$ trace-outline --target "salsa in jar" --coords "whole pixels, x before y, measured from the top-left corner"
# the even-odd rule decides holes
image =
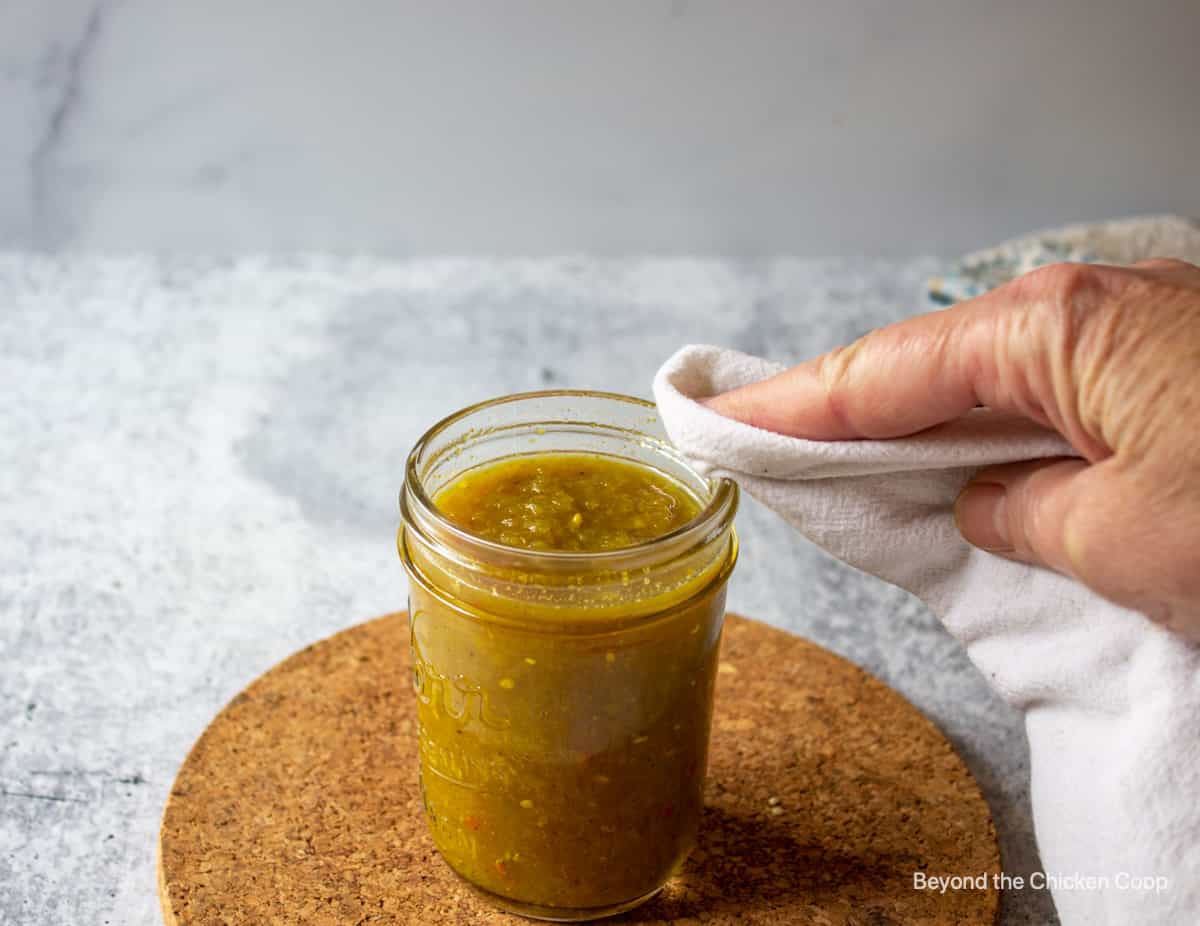
[[[459,526],[484,539],[522,549],[579,552],[597,552],[652,541],[686,524],[699,513],[700,505],[685,487],[647,466],[627,462],[613,456],[577,453],[537,453],[517,456],[468,471],[439,493],[434,502],[439,511]]]
[[[419,443],[410,462],[399,547],[408,570],[422,793],[435,844],[454,871],[507,910],[557,920],[586,919],[622,911],[655,894],[686,857],[699,824],[725,584],[737,554],[732,522],[737,490],[727,481],[711,482],[690,471],[652,430],[652,407],[638,400],[593,394],[555,393],[500,399],[502,426],[456,428],[462,439]],[[617,418],[618,435],[606,430],[602,414]],[[627,433],[631,410],[641,430]],[[563,417],[547,420],[547,403]]]

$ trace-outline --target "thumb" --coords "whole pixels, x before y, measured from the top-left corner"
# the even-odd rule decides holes
[[[984,550],[1022,561],[1044,565],[1072,576],[1077,572],[1068,548],[1065,528],[1068,514],[1075,505],[1083,474],[1090,468],[1086,461],[1072,458],[1033,461],[989,467],[978,472],[960,494],[955,504],[955,518],[960,531],[968,542]]]
[[[958,496],[954,511],[959,530],[969,543],[1000,556],[1049,568],[1072,577],[1113,602],[1139,612],[1192,640],[1200,640],[1200,615],[1196,611],[1200,581],[1195,557],[1181,558],[1177,552],[1196,528],[1185,507],[1165,493],[1149,491],[1112,459],[1097,464],[1074,458],[1033,461],[989,467],[979,471]]]

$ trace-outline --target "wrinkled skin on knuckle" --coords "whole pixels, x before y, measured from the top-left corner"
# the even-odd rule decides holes
[[[1039,342],[1037,358],[1022,357],[1014,364],[1028,369],[1031,416],[1055,426],[1087,459],[1096,462],[1121,451],[1143,452],[1149,434],[1161,430],[1162,416],[1183,399],[1179,386],[1200,364],[1200,354],[1186,361],[1179,355],[1200,347],[1200,294],[1159,273],[1147,273],[1120,268],[1079,264],[1054,264],[1036,271],[1017,281],[1016,296],[1021,307],[1010,327],[1009,350],[1019,352],[1023,345]],[[1180,301],[1190,301],[1190,312]]]
[[[1153,410],[1145,387],[1147,374],[1161,382],[1155,371],[1167,358],[1161,356],[1161,333],[1156,331],[1160,313],[1155,303],[1158,293],[1141,278],[1128,274],[1114,287],[1109,301],[1082,330],[1073,361],[1079,386],[1081,418],[1085,427],[1113,453],[1136,444],[1146,424],[1145,416]]]
[[[1187,272],[1116,270],[1111,275],[1111,292],[1095,336],[1083,345],[1081,362],[1104,363],[1107,375],[1096,377],[1095,413],[1115,451],[1144,454],[1164,435],[1174,441],[1185,416],[1200,410],[1200,270],[1182,261],[1170,261],[1173,267],[1187,268]]]
[[[1042,305],[1058,309],[1074,310],[1078,306],[1093,303],[1100,281],[1100,275],[1105,268],[1089,264],[1065,262],[1047,265],[1034,270],[1013,281],[1017,297],[1022,303]]]
[[[984,403],[1012,406],[1031,419],[1060,431],[1086,457],[1103,456],[1104,451],[1081,423],[1078,405],[1078,371],[1073,362],[1081,335],[1103,300],[1103,286],[1096,269],[1084,264],[1055,264],[1030,272],[997,291],[1000,298],[991,315],[986,354],[989,358],[982,380],[985,387]]]
[[[1059,415],[1051,403],[1047,402],[1052,366],[1046,353],[1042,350],[1047,328],[1041,304],[1017,304],[1013,309],[991,319],[986,363],[980,372],[986,392],[980,397],[984,404],[1011,407],[1028,417],[1046,426],[1057,427]]]
[[[956,361],[955,345],[962,327],[947,320],[953,309],[926,317],[932,323],[910,328],[901,323],[872,331],[850,344],[833,350],[819,358],[817,372],[829,415],[848,432],[867,438],[893,437],[896,422],[910,417],[913,402],[920,404],[923,389],[927,394],[934,389],[939,370]],[[904,380],[904,388],[893,388],[894,379]],[[883,378],[879,375],[880,370],[892,371],[892,377]]]
[[[857,432],[854,407],[858,399],[853,374],[856,363],[872,333],[849,344],[835,348],[820,358],[817,372],[824,394],[826,406],[831,417],[848,432]]]

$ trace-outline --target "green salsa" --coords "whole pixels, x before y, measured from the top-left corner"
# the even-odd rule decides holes
[[[435,497],[437,508],[455,523],[479,537],[513,547],[542,551],[595,552],[630,546],[660,537],[686,524],[699,513],[699,505],[689,492],[677,483],[647,467],[609,457],[579,452],[518,456],[465,473]]]
[[[608,596],[571,596],[579,576],[526,581],[526,576],[467,575],[416,553],[410,604],[420,742],[422,794],[435,842],[446,861],[473,885],[511,905],[545,915],[619,909],[655,892],[684,859],[699,827],[718,643],[724,610],[724,586],[735,548],[730,540],[729,552],[696,569],[682,567],[670,582],[648,569],[606,577],[615,591]],[[504,546],[534,552],[596,553],[630,547],[671,534],[698,516],[700,503],[684,486],[649,466],[609,456],[565,452],[516,456],[461,473],[433,497],[438,511],[461,529]],[[544,601],[531,590],[546,584],[559,596]]]

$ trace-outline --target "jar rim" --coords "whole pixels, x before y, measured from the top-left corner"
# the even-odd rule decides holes
[[[407,506],[410,499],[419,513],[460,544],[487,559],[501,558],[509,562],[526,562],[554,570],[575,567],[619,569],[621,564],[667,548],[688,548],[708,542],[730,526],[737,508],[738,484],[726,477],[712,478],[699,473],[679,455],[671,454],[712,488],[704,506],[693,518],[668,533],[628,546],[598,551],[533,550],[505,545],[482,537],[460,527],[442,513],[426,490],[418,470],[418,461],[436,438],[453,425],[472,415],[496,406],[543,398],[572,398],[605,399],[642,407],[657,414],[656,404],[647,400],[619,393],[595,390],[559,389],[514,393],[485,400],[460,409],[436,422],[416,441],[406,460],[404,486],[400,494],[401,519],[420,530]],[[671,444],[663,441],[663,451],[673,451]]]

